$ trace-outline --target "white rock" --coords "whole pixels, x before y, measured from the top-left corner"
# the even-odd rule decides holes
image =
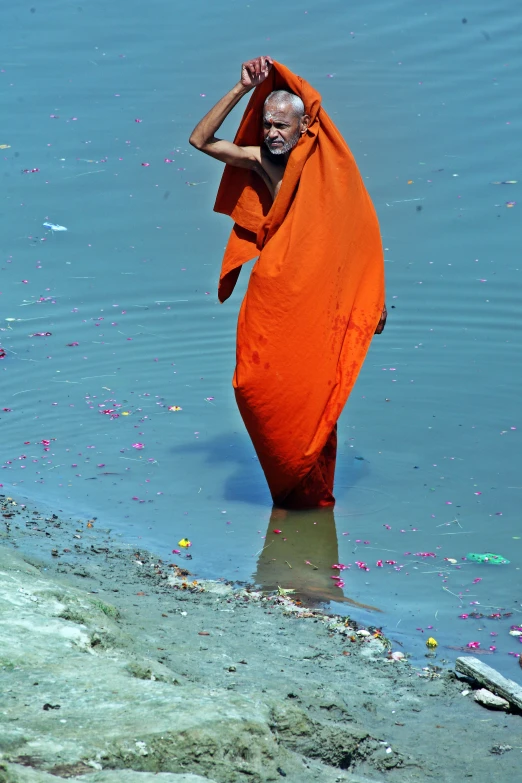
[[[490,709],[499,710],[506,710],[509,706],[509,702],[501,697],[496,695],[484,688],[481,688],[475,692],[474,697],[475,701]]]

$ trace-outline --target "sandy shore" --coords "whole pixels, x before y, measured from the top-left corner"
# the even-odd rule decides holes
[[[190,572],[190,562],[173,555],[173,563],[162,562],[153,554],[122,545],[95,522],[40,512],[0,495],[0,580],[2,593],[0,667],[0,782],[41,783],[65,779],[104,781],[255,783],[284,779],[295,783],[347,781],[463,781],[517,780],[522,759],[522,723],[520,714],[488,711],[473,701],[473,687],[429,657],[420,668],[391,658],[389,645],[376,628],[361,629],[352,621],[295,605],[289,596],[256,592],[224,582],[202,582]]]

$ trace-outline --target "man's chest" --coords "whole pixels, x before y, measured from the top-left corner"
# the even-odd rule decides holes
[[[273,200],[276,197],[280,189],[285,170],[285,166],[275,164],[263,157],[262,162],[263,177],[271,193]]]

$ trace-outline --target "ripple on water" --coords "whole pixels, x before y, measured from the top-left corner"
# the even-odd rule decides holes
[[[320,552],[353,565],[345,574],[346,596],[382,608],[385,627],[421,654],[426,635],[436,635],[440,650],[479,638],[483,648],[496,639],[495,664],[513,677],[509,625],[519,611],[515,577],[520,565],[518,526],[521,352],[518,243],[519,184],[492,184],[515,179],[521,108],[517,93],[519,4],[476,2],[466,24],[452,5],[426,9],[402,0],[373,9],[334,4],[328,13],[305,15],[295,1],[277,7],[278,26],[259,18],[253,29],[250,10],[185,8],[182,21],[168,4],[152,4],[144,18],[139,5],[95,1],[81,12],[50,1],[38,28],[21,23],[15,7],[5,9],[7,102],[1,141],[11,145],[0,158],[9,219],[4,231],[0,273],[1,319],[0,343],[8,355],[0,361],[2,434],[0,479],[4,487],[82,515],[96,515],[127,538],[154,547],[166,558],[182,535],[192,539],[193,567],[201,575],[251,579],[272,529],[270,500],[262,473],[235,406],[231,387],[236,317],[249,272],[245,269],[232,300],[221,306],[216,302],[218,267],[230,225],[211,211],[221,166],[190,149],[186,140],[195,122],[231,83],[236,62],[270,43],[278,56],[313,82],[354,151],[379,214],[386,253],[389,325],[375,342],[339,426],[336,524],[310,543],[310,561]],[[468,551],[496,551],[512,561],[508,567],[490,567],[461,560]],[[477,600],[486,618],[461,620]],[[233,136],[238,111],[223,127],[224,137]],[[69,228],[52,234],[41,225],[48,220]]]

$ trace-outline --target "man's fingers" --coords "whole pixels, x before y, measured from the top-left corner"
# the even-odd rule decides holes
[[[383,331],[386,324],[387,317],[387,313],[386,310],[384,310],[380,320],[375,330],[375,334],[381,334]]]
[[[273,62],[271,57],[267,56],[261,56],[242,64],[242,74],[249,77],[252,81],[256,81],[261,77],[266,77],[272,68]]]

